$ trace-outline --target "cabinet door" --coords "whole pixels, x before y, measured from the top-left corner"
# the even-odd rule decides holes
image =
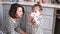
[[[3,19],[3,7],[1,3],[0,5],[0,27],[2,25]]]
[[[55,27],[54,34],[60,34],[60,9],[57,9],[56,12],[56,18],[54,19],[56,19],[55,23]]]
[[[43,27],[44,25],[44,33],[46,34],[50,33],[48,34],[52,34],[52,30],[53,22],[53,18],[54,12],[54,8],[43,8],[43,12],[44,22],[45,20]]]

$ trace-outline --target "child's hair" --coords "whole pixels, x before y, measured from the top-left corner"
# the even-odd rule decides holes
[[[39,7],[42,12],[42,5],[41,7],[40,3],[36,3],[38,4],[34,4],[32,7],[32,11],[34,7],[39,6]]]

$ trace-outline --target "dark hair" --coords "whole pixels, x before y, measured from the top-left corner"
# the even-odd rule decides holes
[[[24,7],[23,9],[22,5],[15,3],[13,4],[12,4],[10,9],[9,12],[9,16],[13,18],[16,18],[16,12],[18,7],[21,7],[23,10],[23,14],[24,12]]]
[[[34,7],[39,6],[39,7],[41,10],[42,12],[42,6],[39,4],[34,4],[32,7],[32,11]]]

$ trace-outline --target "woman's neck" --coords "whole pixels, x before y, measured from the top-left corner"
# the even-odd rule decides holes
[[[11,20],[15,23],[19,22],[18,21],[18,18],[11,18]]]

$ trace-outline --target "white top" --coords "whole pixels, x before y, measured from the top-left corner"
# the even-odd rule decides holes
[[[35,26],[32,30],[32,34],[43,34],[43,28],[44,20],[42,16],[43,15],[39,16],[39,19],[38,17],[37,22],[39,22],[39,23],[35,25]]]

